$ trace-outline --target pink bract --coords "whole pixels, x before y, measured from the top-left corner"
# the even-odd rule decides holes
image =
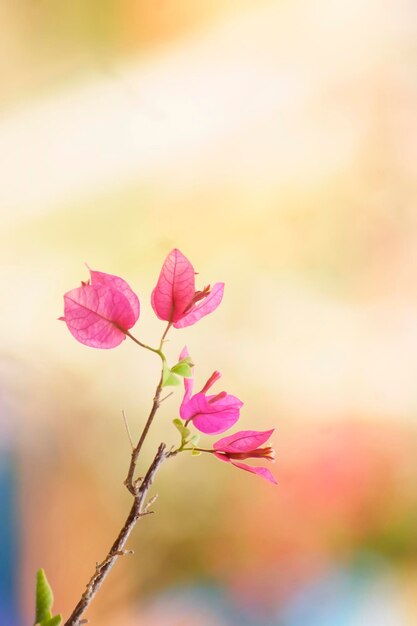
[[[213,449],[234,453],[245,453],[250,452],[258,448],[268,440],[275,430],[271,429],[266,431],[256,431],[252,430],[240,431],[219,440],[213,445]]]
[[[277,484],[276,479],[267,468],[256,466],[251,466],[240,461],[250,458],[262,458],[270,461],[274,459],[275,455],[274,451],[271,447],[261,448],[259,447],[266,442],[274,431],[274,429],[266,431],[240,431],[232,435],[223,438],[217,441],[213,446],[214,454],[218,459],[232,464],[240,469],[253,473],[262,477],[272,483]]]
[[[173,324],[175,328],[182,328],[193,324],[216,309],[222,300],[224,289],[224,283],[216,283],[213,288],[205,287],[203,291],[195,291],[195,274],[193,266],[189,261],[177,248],[169,253],[164,262],[157,284],[152,293],[151,302],[154,310],[159,319],[167,321]]]
[[[90,270],[91,283],[82,283],[81,287],[71,290],[64,295],[64,315],[61,319],[66,322],[68,329],[77,340],[87,346],[102,349],[109,349],[117,346],[126,338],[125,331],[133,327],[139,317],[140,309],[139,300],[126,282],[122,278],[101,272]]]
[[[96,271],[90,269],[91,285],[102,284],[112,288],[122,293],[127,299],[132,308],[137,321],[140,314],[140,305],[138,297],[133,291],[125,280],[120,277],[102,272]]]
[[[243,403],[239,398],[225,392],[222,392],[216,395],[206,395],[206,393],[216,381],[220,378],[221,374],[215,371],[198,394],[192,395],[193,383],[193,378],[184,379],[184,385],[185,391],[182,403],[180,407],[180,417],[186,421],[191,421],[196,428],[202,432],[208,434],[219,434],[227,430],[236,423],[240,415],[240,409]],[[180,355],[180,359],[188,355],[188,351],[185,347]]]

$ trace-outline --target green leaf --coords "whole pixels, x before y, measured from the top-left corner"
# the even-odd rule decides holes
[[[188,442],[190,446],[197,446],[200,440],[200,436],[199,434],[195,434],[190,438]]]
[[[192,376],[192,371],[190,366],[187,362],[180,361],[175,365],[171,368],[171,372],[172,372],[182,377],[187,378],[191,378]]]
[[[58,626],[61,624],[62,620],[62,616],[59,614],[47,620],[42,621],[40,624],[40,626]]]
[[[197,456],[201,455],[201,451],[194,449],[193,449],[191,453],[192,456]]]
[[[169,374],[171,375],[167,376],[162,385],[163,387],[172,386],[179,386],[181,383],[179,378],[174,374]]]
[[[44,570],[40,569],[37,573],[36,594],[36,624],[45,620],[51,619],[52,616],[50,612],[53,604],[53,595],[52,590],[47,580]]]
[[[162,383],[162,387],[171,386],[177,386],[181,384],[180,380],[176,375],[172,373],[170,369],[164,361],[163,370]]]
[[[177,418],[173,420],[174,427],[175,426],[180,433],[182,441],[183,442],[188,438],[190,434],[190,430],[186,427],[184,425],[182,421],[178,418]]]

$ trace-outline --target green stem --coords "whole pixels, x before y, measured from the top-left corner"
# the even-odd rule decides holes
[[[167,334],[172,324],[172,322],[168,322],[167,326],[161,338],[160,344],[159,347],[159,351],[161,351]]]
[[[124,331],[126,335],[127,336],[135,342],[139,346],[155,353],[158,354],[163,361],[165,360],[165,356],[163,354],[161,350],[162,344],[162,340],[158,349],[152,347],[145,344],[136,338],[128,331]],[[165,331],[164,335],[165,335],[167,331]]]
[[[160,343],[158,348],[154,348],[142,342],[133,336],[129,331],[125,330],[123,331],[125,334],[127,336],[138,345],[143,348],[153,352],[159,355],[163,363],[166,363],[166,358],[162,351],[162,348],[167,334],[172,324],[173,323],[169,322],[161,338]]]
[[[196,447],[187,448],[185,447],[180,447],[176,452],[189,451],[191,451],[195,450],[201,452],[212,453],[216,452],[215,450],[205,449],[200,448]]]

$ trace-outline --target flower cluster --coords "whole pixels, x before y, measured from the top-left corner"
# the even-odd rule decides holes
[[[90,269],[90,279],[64,295],[64,316],[60,318],[78,341],[90,347],[108,349],[116,347],[128,336],[141,346],[158,353],[163,361],[163,386],[179,384],[178,376],[183,377],[185,390],[180,409],[180,415],[185,424],[182,428],[182,445],[180,451],[190,449],[195,453],[209,452],[218,459],[232,464],[236,467],[256,474],[275,484],[275,479],[268,468],[248,465],[240,461],[252,458],[274,460],[274,452],[271,447],[259,447],[267,442],[273,431],[241,431],[218,440],[210,450],[198,448],[194,445],[186,447],[190,424],[202,433],[213,435],[225,432],[238,421],[243,403],[239,398],[224,391],[213,394],[208,393],[221,376],[217,370],[212,374],[199,392],[193,394],[194,379],[193,372],[194,365],[186,347],[182,350],[177,364],[169,368],[161,348],[157,349],[151,348],[134,338],[129,332],[140,318],[140,301],[126,281],[119,277]],[[158,318],[168,323],[167,330],[172,326],[179,329],[192,325],[216,309],[222,301],[224,290],[224,283],[205,286],[201,291],[195,290],[195,271],[188,259],[178,250],[174,248],[165,260],[151,298],[152,307]]]

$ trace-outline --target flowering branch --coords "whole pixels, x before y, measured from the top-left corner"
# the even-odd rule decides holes
[[[171,327],[179,329],[192,325],[216,309],[223,298],[224,284],[218,283],[196,291],[194,267],[179,250],[173,250],[165,260],[151,299],[153,309],[159,319],[167,321],[167,326],[156,349],[138,340],[130,331],[140,316],[140,301],[125,280],[113,275],[90,270],[90,279],[64,295],[64,313],[63,320],[74,337],[83,344],[94,348],[109,349],[118,346],[128,337],[139,346],[159,355],[162,365],[150,412],[136,446],[132,441],[125,416],[125,423],[132,449],[128,471],[124,484],[134,499],[128,517],[104,560],[98,564],[73,612],[64,626],[78,626],[86,621],[81,618],[119,557],[132,552],[124,547],[139,518],[152,513],[149,509],[155,500],[155,495],[146,502],[149,490],[161,465],[166,459],[188,450],[194,455],[204,452],[244,470],[258,475],[273,483],[277,482],[266,467],[253,467],[240,461],[248,459],[274,460],[274,452],[271,447],[259,447],[269,439],[273,431],[241,431],[215,442],[212,449],[197,447],[199,435],[191,433],[191,426],[208,435],[223,433],[238,421],[243,403],[239,398],[224,391],[214,394],[207,393],[222,375],[216,370],[209,378],[201,390],[193,395],[193,363],[186,346],[182,351],[176,364],[169,368],[163,347],[168,332]],[[160,405],[171,393],[161,399],[163,387],[179,385],[183,377],[185,393],[179,410],[180,417],[172,421],[182,437],[178,448],[167,452],[165,443],[160,443],[158,450],[143,479],[135,477],[141,451]],[[52,592],[48,586],[44,573],[40,570],[38,581],[36,624],[43,626],[60,626],[61,615],[51,616]]]

